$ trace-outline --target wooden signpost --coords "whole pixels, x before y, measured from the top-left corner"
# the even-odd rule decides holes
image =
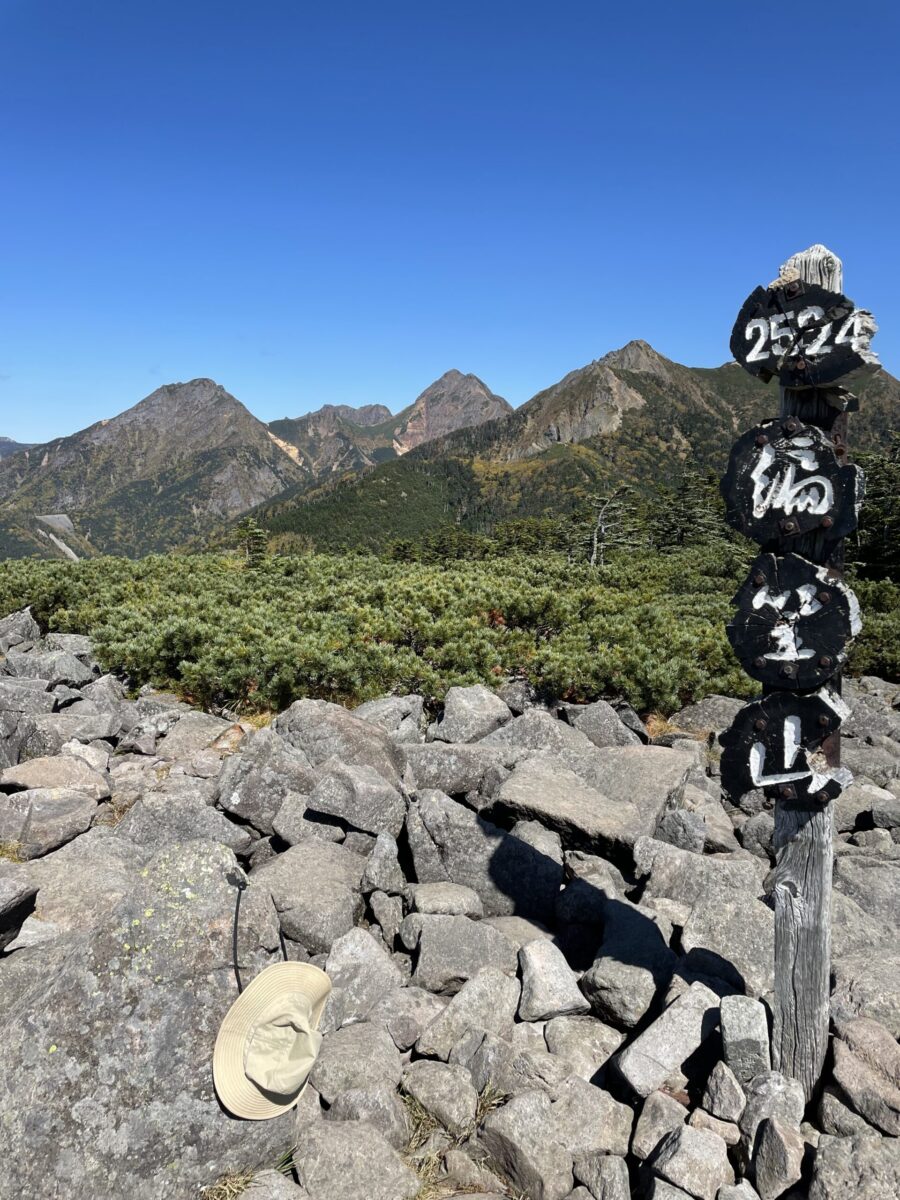
[[[744,707],[722,737],[722,787],[734,798],[759,787],[775,802],[775,993],[773,1067],[802,1083],[808,1101],[818,1088],[827,1049],[829,1025],[833,802],[852,777],[840,764],[840,726],[848,711],[841,698],[841,673],[850,640],[860,629],[859,603],[843,579],[843,538],[855,529],[863,493],[862,472],[847,462],[847,414],[859,405],[844,385],[852,374],[878,361],[869,346],[877,327],[872,316],[843,295],[841,261],[820,244],[789,259],[769,288],[757,287],[740,310],[730,347],[738,362],[765,383],[777,376],[781,385],[780,414],[738,438],[722,483],[728,522],[759,544],[762,551],[734,600],[738,609],[727,634],[744,669],[763,684],[763,698]]]

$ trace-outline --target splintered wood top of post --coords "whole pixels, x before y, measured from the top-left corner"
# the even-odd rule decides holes
[[[843,291],[843,268],[841,259],[823,244],[814,244],[805,250],[794,254],[781,265],[778,278],[769,286],[783,286],[798,279],[806,283],[819,285],[831,291],[839,293]]]

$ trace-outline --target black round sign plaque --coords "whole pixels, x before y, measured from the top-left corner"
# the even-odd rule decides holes
[[[739,610],[727,628],[728,638],[745,672],[769,687],[806,691],[818,689],[844,665],[850,640],[861,630],[859,606],[853,591],[826,569],[793,553],[780,557],[770,553],[760,555],[754,562],[747,579],[733,599]]]
[[[849,711],[835,692],[826,688],[807,695],[785,692],[774,692],[760,700],[746,705],[737,715],[731,727],[720,735],[723,752],[720,764],[722,787],[735,803],[746,793],[755,789],[765,789],[780,800],[795,800],[825,803],[837,797],[853,777],[848,769],[828,765],[821,751],[823,740],[838,729]]]
[[[844,537],[855,529],[863,492],[863,475],[856,466],[840,464],[838,449],[819,428],[790,417],[766,421],[742,435],[734,445],[721,487],[726,504],[726,519],[735,528],[762,546],[780,547],[788,539],[819,530],[831,541]]]
[[[816,285],[797,281],[786,285],[767,289],[759,287],[745,301],[733,328],[730,347],[735,359],[749,372],[766,382],[777,376],[784,387],[797,388],[827,385],[866,365],[877,364],[878,358],[869,347],[877,327],[871,312],[857,307],[845,296]]]

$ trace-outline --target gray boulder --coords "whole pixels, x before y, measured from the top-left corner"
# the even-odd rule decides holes
[[[551,1134],[569,1150],[573,1157],[584,1153],[601,1152],[624,1156],[628,1152],[634,1118],[631,1107],[616,1100],[605,1091],[577,1077],[569,1077],[557,1089],[551,1112]]]
[[[519,959],[522,981],[522,992],[519,1007],[519,1018],[523,1021],[546,1020],[564,1015],[589,1012],[590,1005],[579,988],[577,976],[571,969],[561,951],[550,940],[538,939],[530,942],[519,951]]]
[[[664,897],[688,904],[708,902],[722,893],[740,893],[754,898],[762,892],[759,864],[752,858],[734,855],[699,856],[648,837],[642,837],[634,845],[634,857],[638,872],[649,877],[644,893],[645,897]]]
[[[834,1041],[834,1077],[855,1110],[871,1124],[889,1136],[900,1137],[900,1045],[883,1026],[869,1019],[858,1018],[838,1025],[838,1036]]]
[[[870,1126],[866,1120],[850,1108],[839,1090],[833,1086],[829,1086],[824,1089],[819,1103],[818,1126],[825,1133],[841,1137],[850,1137],[860,1134],[864,1136],[881,1137],[879,1131]]]
[[[622,900],[605,899],[602,911],[605,928],[605,936],[593,965],[582,976],[580,986],[595,1013],[601,1018],[630,1029],[638,1025],[649,1011],[657,997],[669,984],[677,961],[676,957],[665,941],[658,925],[639,909]]]
[[[410,890],[411,911],[429,915],[463,916],[478,919],[483,916],[483,905],[481,899],[473,889],[461,884],[437,882],[411,885]]]
[[[832,962],[833,983],[831,1005],[832,1017],[836,1020],[846,1020],[859,1016],[869,1017],[885,1026],[895,1038],[900,1038],[900,952],[888,945],[874,955],[869,951],[846,954]]]
[[[307,796],[294,792],[287,792],[284,797],[272,822],[275,835],[290,846],[312,839],[333,842],[344,842],[346,838],[346,831],[340,824],[323,819],[315,819],[307,816]]]
[[[413,853],[420,882],[438,881],[433,877],[425,880],[419,872],[419,860],[438,867],[444,879],[470,887],[480,896],[488,915],[516,914],[546,919],[554,910],[556,897],[562,882],[562,864],[525,839],[503,829],[438,791],[423,791],[410,811],[410,818],[420,818],[422,836],[427,836],[433,858],[428,859],[428,846],[422,845],[417,860],[415,846]],[[412,825],[408,825],[411,842],[413,837]]]
[[[747,897],[736,899],[723,895],[695,904],[682,932],[681,943],[686,955],[686,967],[697,974],[716,977],[752,996],[762,996],[774,990],[774,914],[766,905]]]
[[[775,1118],[767,1118],[760,1123],[754,1149],[752,1168],[757,1191],[761,1200],[777,1200],[794,1184],[800,1180],[805,1149],[805,1143],[799,1132]]]
[[[58,788],[78,791],[98,802],[110,796],[109,780],[93,769],[85,761],[66,755],[32,759],[17,766],[4,769],[0,775],[0,788],[10,790]]]
[[[884,1200],[888,1197],[900,1195],[900,1139],[874,1139],[866,1137],[835,1137],[824,1135],[819,1140],[808,1200]]]
[[[226,811],[251,824],[262,833],[271,834],[274,829],[274,822],[288,793],[307,795],[315,785],[315,775],[304,753],[288,745],[271,728],[263,728],[248,735],[241,744],[239,752],[224,760],[217,783],[216,795],[218,804]]]
[[[516,1186],[535,1200],[565,1200],[573,1188],[573,1154],[554,1137],[550,1100],[543,1092],[533,1091],[514,1096],[507,1104],[488,1115],[483,1126],[482,1141],[491,1156]]]
[[[264,1122],[233,1121],[220,1107],[213,1086],[210,1057],[220,1023],[237,994],[232,967],[231,936],[235,889],[229,879],[237,869],[233,854],[223,846],[194,842],[161,850],[136,877],[134,888],[97,929],[70,938],[50,971],[35,971],[4,1011],[4,1053],[0,1062],[0,1090],[17,1101],[4,1110],[4,1153],[0,1167],[0,1194],[26,1196],[47,1194],[47,1164],[52,1162],[54,1179],[72,1200],[92,1200],[99,1195],[136,1197],[140,1200],[181,1200],[237,1162],[251,1169],[272,1162],[292,1141],[292,1115]],[[251,882],[242,902],[238,956],[247,979],[270,960],[268,949],[277,944],[276,918],[269,899]]]
[[[374,1081],[339,1093],[325,1114],[327,1119],[338,1121],[365,1121],[374,1127],[395,1150],[402,1152],[409,1142],[410,1132],[406,1109],[395,1087],[384,1082]]]
[[[286,936],[301,943],[310,953],[328,952],[336,939],[356,925],[363,913],[363,902],[358,890],[366,860],[340,846],[309,838],[253,870],[252,878],[271,894],[281,918]]]
[[[715,1200],[720,1187],[733,1184],[736,1178],[728,1158],[726,1143],[714,1133],[684,1125],[666,1135],[649,1160],[650,1167],[662,1179],[699,1200]]]
[[[368,1012],[367,1018],[370,1023],[380,1025],[387,1030],[398,1049],[405,1052],[413,1046],[428,1026],[432,1023],[448,1004],[447,997],[437,996],[417,986],[396,987],[381,997]]]
[[[697,854],[703,853],[707,838],[707,828],[703,816],[698,812],[685,809],[675,809],[664,813],[658,822],[653,835],[656,839],[690,852]]]
[[[330,1021],[335,1028],[352,1021],[365,1019],[378,1001],[403,983],[401,972],[390,956],[365,929],[352,928],[335,940],[331,945],[325,967],[334,987],[328,1003]]]
[[[651,1156],[664,1137],[686,1123],[688,1115],[687,1108],[665,1091],[653,1091],[645,1099],[635,1126],[631,1146],[631,1154],[641,1162]]]
[[[746,1104],[746,1096],[736,1076],[724,1061],[718,1061],[714,1067],[707,1081],[702,1097],[703,1108],[718,1119],[735,1123],[739,1121]]]
[[[356,717],[363,719],[377,726],[391,736],[393,740],[401,744],[422,742],[423,699],[420,695],[410,694],[402,696],[387,696],[363,703],[353,710]]]
[[[514,816],[539,821],[548,828],[557,831],[567,847],[580,847],[602,854],[608,854],[629,845],[639,818],[635,806],[615,803],[593,788],[586,786],[576,774],[550,758],[533,758],[521,762],[501,785],[495,799],[494,808]]]
[[[406,1166],[384,1136],[368,1122],[327,1120],[299,1130],[292,1158],[299,1177],[311,1197],[317,1200],[412,1200],[420,1190],[421,1182],[418,1176]]]
[[[477,684],[466,687],[452,686],[446,693],[443,714],[434,731],[434,739],[452,743],[469,743],[478,741],[512,719],[512,714],[502,699],[483,685]]]
[[[834,888],[852,899],[867,913],[888,928],[897,929],[900,925],[900,862],[887,860],[858,853],[837,856],[834,867]]]
[[[361,883],[361,890],[365,893],[380,891],[390,895],[399,895],[406,888],[406,881],[399,862],[397,840],[388,833],[382,832],[377,835],[374,847],[368,857]]]
[[[28,714],[51,713],[55,706],[55,698],[47,689],[49,685],[44,681],[0,677],[0,713]]]
[[[747,1102],[738,1124],[747,1148],[752,1150],[755,1144],[757,1131],[761,1122],[767,1118],[776,1117],[785,1125],[798,1131],[803,1118],[805,1099],[802,1086],[798,1081],[774,1071],[768,1071],[758,1076],[747,1084],[745,1090]]]
[[[774,817],[769,811],[762,811],[750,817],[740,826],[740,841],[743,847],[767,863],[774,861]]]
[[[357,1022],[324,1035],[318,1057],[309,1076],[309,1082],[327,1104],[331,1104],[339,1093],[379,1081],[396,1088],[400,1081],[402,1068],[399,1054],[391,1038],[381,1026],[370,1022]]]
[[[638,1096],[647,1096],[658,1088],[698,1049],[701,1044],[719,1025],[719,997],[700,982],[693,984],[666,1009],[662,1014],[613,1060],[618,1073]]]
[[[25,859],[33,859],[45,854],[87,830],[97,811],[96,801],[82,792],[66,788],[38,788],[0,796],[0,841],[14,847],[18,856]]]
[[[724,1061],[744,1088],[751,1080],[770,1070],[770,1046],[768,1025],[765,1008],[758,1000],[745,996],[725,996],[720,1003],[720,1019],[723,1047]]]
[[[49,854],[16,869],[39,898],[35,912],[27,917],[8,949],[12,951],[66,937],[70,932],[83,933],[103,924],[118,904],[136,885],[136,876],[150,852],[109,834],[110,830],[96,827]]]
[[[73,654],[63,650],[54,650],[44,653],[11,651],[6,655],[5,664],[8,673],[16,677],[40,679],[45,680],[51,688],[62,683],[76,689],[94,679],[94,671]]]
[[[591,1016],[571,1015],[561,1015],[548,1020],[544,1029],[544,1037],[547,1048],[553,1054],[564,1060],[571,1072],[589,1082],[595,1082],[595,1078],[624,1040],[623,1034]]]
[[[40,628],[33,617],[30,606],[24,609],[0,619],[0,654],[6,654],[10,649],[23,643],[32,643],[40,640]]]
[[[336,818],[357,829],[375,834],[385,832],[396,838],[403,827],[406,815],[406,803],[399,790],[371,766],[346,765],[335,760],[327,763],[321,768],[318,781],[310,793],[307,802],[308,811]]]
[[[187,759],[193,754],[210,746],[234,728],[233,723],[213,715],[197,711],[189,711],[184,713],[171,729],[159,741],[156,751],[158,756],[166,760]],[[239,731],[242,739],[243,732]]]
[[[615,709],[605,701],[599,700],[585,706],[564,706],[563,714],[570,725],[587,736],[592,743],[599,748],[620,746],[641,745],[641,738],[623,723]]]
[[[462,916],[425,915],[416,913],[406,917],[399,934],[409,950],[417,950],[412,983],[433,992],[453,993],[485,967],[495,967],[511,977],[516,974],[516,952],[505,937],[489,926]]]
[[[505,775],[508,763],[519,755],[507,747],[484,744],[451,744],[440,742],[433,742],[423,745],[404,747],[411,773],[419,790],[438,790],[452,796],[473,795],[481,791],[499,774]]]
[[[157,850],[167,844],[187,841],[198,838],[222,843],[238,854],[247,853],[253,839],[246,829],[231,822],[198,796],[181,796],[176,804],[165,792],[148,791],[127,812],[117,828],[117,834],[139,845]]]
[[[471,1029],[494,1033],[500,1036],[510,1037],[520,995],[520,986],[517,980],[492,967],[488,967],[464,984],[447,1005],[423,1031],[415,1043],[418,1054],[447,1060],[453,1047],[466,1032]]]
[[[454,1135],[466,1134],[474,1129],[478,1099],[468,1071],[458,1065],[421,1059],[408,1065],[402,1074],[402,1090],[412,1097],[446,1129]]]
[[[389,783],[398,785],[405,763],[402,751],[395,745],[387,734],[338,705],[321,700],[303,699],[295,702],[273,722],[275,731],[291,745],[303,751],[313,766],[320,766],[333,756],[346,765],[372,767]]]
[[[33,716],[23,716],[17,735],[21,738],[19,753],[21,760],[57,755],[64,744],[72,740],[86,743],[117,737],[121,729],[121,720],[118,715],[109,713],[88,714],[50,713],[40,713]]]
[[[630,1200],[631,1192],[627,1163],[623,1157],[598,1153],[577,1156],[574,1163],[574,1175],[576,1180],[585,1185],[588,1195],[596,1200]]]
[[[730,697],[715,695],[711,695],[698,702],[684,707],[672,716],[671,724],[677,728],[700,735],[717,734],[730,727],[737,714],[744,706],[743,702]]]

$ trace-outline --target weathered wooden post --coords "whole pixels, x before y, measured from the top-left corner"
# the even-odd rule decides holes
[[[802,1083],[808,1100],[818,1088],[827,1048],[829,1024],[833,801],[852,777],[840,764],[840,724],[848,712],[841,700],[841,672],[850,640],[861,628],[857,600],[843,581],[843,538],[855,528],[864,485],[859,469],[847,463],[847,413],[859,407],[854,396],[836,381],[877,360],[868,347],[876,328],[870,313],[856,308],[842,293],[841,260],[820,244],[790,258],[769,288],[757,288],[744,304],[733,330],[731,352],[749,372],[767,382],[777,375],[781,384],[780,415],[743,435],[735,444],[722,485],[729,521],[763,549],[735,600],[738,610],[727,632],[744,669],[763,684],[763,698],[745,706],[723,737],[722,786],[735,799],[756,787],[775,800],[775,994],[773,1066]]]

